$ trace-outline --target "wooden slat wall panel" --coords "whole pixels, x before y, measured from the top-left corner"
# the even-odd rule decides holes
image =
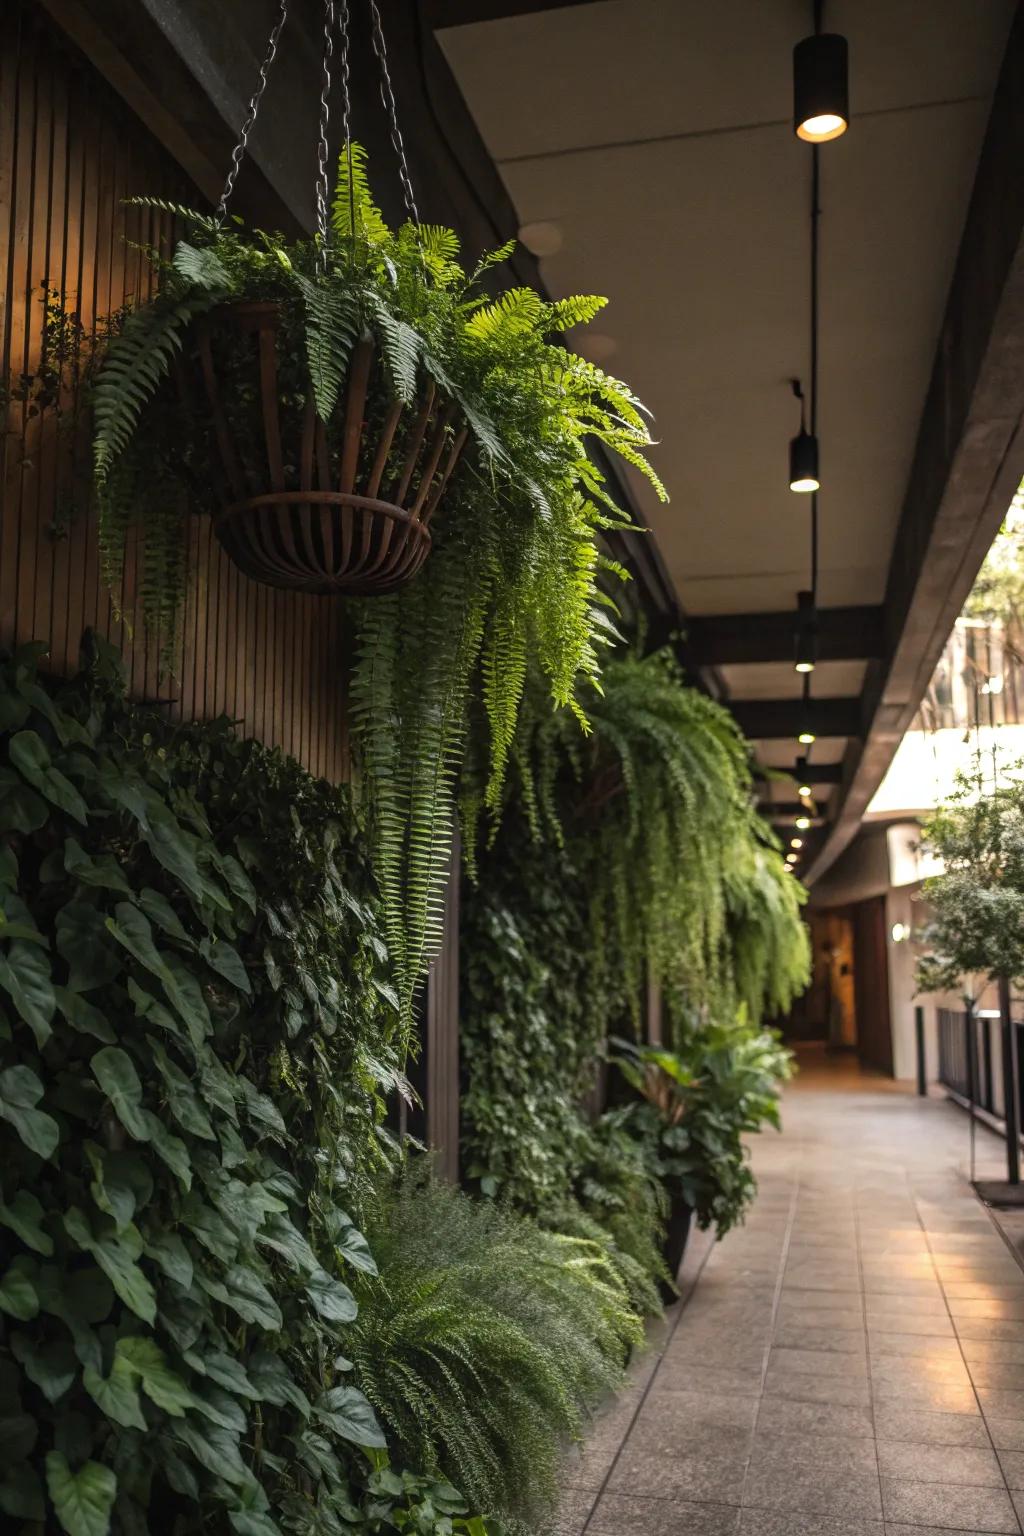
[[[348,773],[342,627],[339,602],[259,589],[226,561],[205,520],[194,519],[187,537],[188,588],[182,642],[170,676],[158,675],[159,636],[148,640],[123,619],[135,600],[135,563],[130,551],[115,602],[102,581],[95,517],[78,511],[61,537],[55,534],[77,473],[88,458],[88,424],[75,409],[73,396],[65,400],[60,427],[52,410],[35,415],[26,401],[10,398],[0,450],[0,645],[46,640],[55,672],[73,670],[83,630],[92,625],[122,647],[134,697],[165,700],[171,713],[190,720],[227,712],[241,731],[289,753],[318,775],[340,782]],[[16,396],[22,375],[36,374],[43,354],[44,291],[48,285],[91,332],[102,317],[151,293],[152,269],[139,244],[168,250],[174,231],[164,215],[123,207],[123,199],[144,193],[187,203],[194,199],[181,171],[90,68],[27,0],[4,0],[0,14],[0,375]]]

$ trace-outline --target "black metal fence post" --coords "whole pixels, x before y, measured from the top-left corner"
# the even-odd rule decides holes
[[[918,1004],[915,1008],[915,1028],[917,1072],[917,1092],[919,1096],[927,1096],[927,1079],[925,1041],[924,1008]]]
[[[1004,1115],[1006,1131],[1007,1173],[1008,1183],[1015,1185],[1020,1183],[1020,1166],[1019,1073],[1016,1029],[1012,1020],[1009,979],[1004,977],[999,979],[998,990],[1002,1032],[1004,1106]]]

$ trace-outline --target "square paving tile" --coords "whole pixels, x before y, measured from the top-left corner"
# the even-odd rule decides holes
[[[837,1353],[799,1347],[772,1347],[768,1364],[769,1371],[805,1372],[820,1376],[867,1378],[867,1362],[863,1352],[849,1353]]]
[[[792,1460],[781,1461],[753,1456],[743,1492],[744,1504],[760,1508],[819,1515],[879,1520],[882,1513],[877,1470],[873,1464],[865,1469],[836,1466],[825,1461],[809,1464],[804,1442],[804,1456],[795,1452]],[[873,1450],[868,1442],[859,1442],[865,1450]]]
[[[883,1524],[872,1520],[846,1520],[805,1513],[745,1508],[740,1517],[739,1536],[883,1536]]]
[[[1024,1451],[1001,1450],[998,1457],[1008,1487],[1014,1491],[1024,1491]]]
[[[919,1445],[988,1447],[989,1439],[985,1421],[980,1415],[935,1412],[909,1407],[898,1399],[875,1402],[873,1413],[876,1434],[880,1441],[897,1442],[905,1441]]]
[[[893,1332],[873,1329],[869,1330],[868,1341],[872,1358],[905,1357],[944,1358],[964,1363],[959,1340],[951,1336]]]
[[[989,1413],[985,1415],[985,1423],[993,1444],[997,1450],[1024,1451],[1024,1419],[1004,1418]]]
[[[882,1377],[873,1380],[872,1388],[875,1402],[894,1400],[919,1409],[956,1414],[977,1414],[981,1412],[974,1388],[932,1380],[904,1377],[891,1379]]]
[[[879,1440],[877,1445],[879,1475],[883,1478],[922,1482],[936,1482],[974,1486],[1003,1486],[1003,1478],[995,1452],[985,1447],[916,1444]]]
[[[629,1497],[607,1492],[601,1496],[588,1525],[588,1532],[630,1533],[636,1536],[735,1536],[740,1518],[740,1508],[672,1499]]]
[[[629,1442],[620,1455],[608,1483],[608,1491],[643,1498],[679,1499],[740,1506],[748,1458],[747,1450],[738,1451],[728,1450],[716,1452],[704,1449],[690,1452],[684,1448],[667,1457],[658,1447],[642,1446],[633,1447]]]
[[[562,1492],[554,1528],[556,1536],[580,1536],[589,1516],[598,1492],[592,1489],[568,1488]]]
[[[946,1530],[1000,1533],[1018,1533],[1019,1527],[1015,1511],[1005,1488],[985,1487],[967,1487],[955,1484],[895,1480],[882,1478],[882,1497],[887,1521],[930,1526]]]
[[[999,1417],[1024,1419],[1024,1390],[1008,1390],[979,1387],[976,1392],[982,1409],[987,1415],[992,1414]]]
[[[764,1390],[766,1398],[776,1397],[812,1403],[817,1402],[853,1406],[871,1406],[871,1393],[866,1379],[820,1376],[776,1368],[769,1371],[765,1379]]]
[[[866,1347],[866,1337],[863,1328],[808,1327],[803,1321],[793,1322],[782,1320],[776,1330],[772,1345],[776,1349],[864,1355]]]
[[[850,1406],[835,1403],[805,1402],[779,1397],[766,1397],[761,1400],[757,1421],[758,1433],[791,1433],[818,1436],[837,1435],[870,1440],[874,1435],[872,1412],[869,1407],[858,1405]]]
[[[653,1395],[675,1390],[756,1397],[760,1396],[762,1373],[759,1366],[739,1368],[710,1368],[694,1365],[681,1357],[674,1363],[666,1355],[652,1381],[650,1390]]]

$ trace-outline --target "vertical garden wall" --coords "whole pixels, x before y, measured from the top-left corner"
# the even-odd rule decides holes
[[[608,539],[628,522],[593,449],[651,475],[648,419],[630,389],[563,345],[604,301],[545,298],[502,277],[509,248],[465,258],[455,231],[410,220],[391,230],[373,200],[363,150],[344,144],[315,237],[289,240],[189,207],[188,191],[72,54],[20,5],[5,18],[4,154],[10,157],[13,284],[5,310],[4,615],[0,740],[0,1508],[12,1531],[335,1536],[344,1530],[541,1531],[551,1522],[565,1450],[621,1375],[671,1284],[688,1220],[726,1231],[753,1195],[743,1136],[774,1120],[788,1058],[762,1026],[806,980],[799,892],[753,802],[748,750],[727,713],[687,684],[669,650],[646,654]],[[452,1141],[436,1164],[410,1136],[447,1065]],[[424,1068],[423,1035],[443,1000],[459,1030]],[[643,996],[653,982],[665,998],[659,1045],[647,1043]],[[424,987],[443,945],[450,967],[430,1001]],[[463,846],[459,931],[452,852]]]

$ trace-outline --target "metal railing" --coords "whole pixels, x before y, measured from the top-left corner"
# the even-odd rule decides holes
[[[1003,1110],[1002,1064],[1000,1054],[1000,1019],[989,1012],[971,1015],[963,1011],[940,1008],[938,1012],[939,1081],[946,1088],[996,1118],[1001,1118]]]

